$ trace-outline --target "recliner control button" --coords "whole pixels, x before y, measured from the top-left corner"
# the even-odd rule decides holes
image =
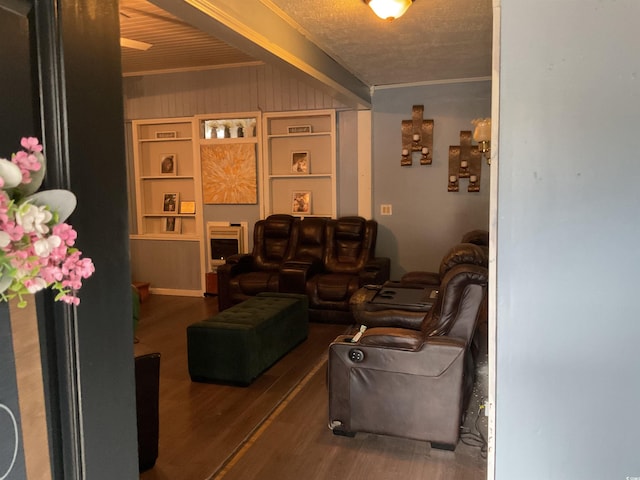
[[[356,363],[362,362],[364,359],[364,354],[361,350],[357,349],[353,349],[349,351],[349,356],[350,360]]]

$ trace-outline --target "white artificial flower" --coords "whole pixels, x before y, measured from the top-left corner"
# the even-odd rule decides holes
[[[50,211],[54,211],[58,213],[58,221],[61,223],[67,219],[75,209],[77,202],[75,195],[71,191],[56,189],[39,192],[29,196],[24,201],[39,206],[47,206]]]
[[[2,177],[3,182],[0,186],[3,188],[13,188],[17,186],[21,183],[22,179],[22,174],[19,167],[12,162],[4,158],[0,158],[0,177]]]
[[[4,232],[5,231],[0,231],[0,248],[3,248],[8,246],[11,241],[11,238],[8,233]]]
[[[36,254],[40,257],[48,257],[54,249],[58,247],[62,242],[61,238],[56,235],[52,235],[46,238],[42,238],[34,242],[34,250]]]
[[[33,283],[30,283],[28,287],[27,285],[27,291],[28,289],[29,293],[33,294],[41,290],[42,290],[48,286],[46,282],[46,281],[39,277],[35,277],[34,279],[33,277]]]
[[[49,231],[49,228],[46,224],[52,220],[53,216],[47,209],[45,206],[36,206],[29,203],[25,203],[21,205],[16,213],[16,223],[22,227],[25,233],[31,233],[35,232],[38,236],[46,235]]]

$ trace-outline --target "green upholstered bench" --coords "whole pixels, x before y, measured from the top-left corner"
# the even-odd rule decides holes
[[[230,308],[209,319],[187,326],[188,362],[189,373],[193,381],[204,382],[215,382],[248,385],[264,371],[297,345],[306,339],[308,334],[308,300],[306,295],[275,293],[262,293]]]

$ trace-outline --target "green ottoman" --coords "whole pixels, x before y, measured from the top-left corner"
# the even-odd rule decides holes
[[[256,296],[224,311],[210,319],[187,326],[188,363],[189,373],[193,381],[202,382],[215,382],[247,385],[284,355],[308,337],[308,300],[306,295],[275,293],[261,293]]]

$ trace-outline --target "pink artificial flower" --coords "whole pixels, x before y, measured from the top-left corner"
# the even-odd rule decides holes
[[[12,221],[5,221],[0,217],[0,224],[2,227],[2,231],[9,235],[12,241],[16,242],[20,240],[24,236],[24,232],[23,228],[19,225]]]
[[[36,278],[29,279],[25,280],[24,284],[28,291],[33,294],[47,287],[48,285],[44,279],[36,277]]]
[[[52,234],[58,236],[62,240],[63,244],[69,246],[73,246],[77,237],[77,232],[69,225],[65,223],[53,225]]]
[[[31,182],[31,172],[40,170],[41,165],[37,157],[24,151],[19,151],[13,155],[12,162],[16,164],[20,168],[22,175],[22,183],[27,184]]]
[[[71,304],[77,306],[80,302],[79,298],[72,294],[70,295],[64,295],[59,299],[67,304]]]
[[[21,146],[25,149],[31,152],[42,152],[43,148],[39,143],[39,140],[35,137],[23,137],[21,140]]]

